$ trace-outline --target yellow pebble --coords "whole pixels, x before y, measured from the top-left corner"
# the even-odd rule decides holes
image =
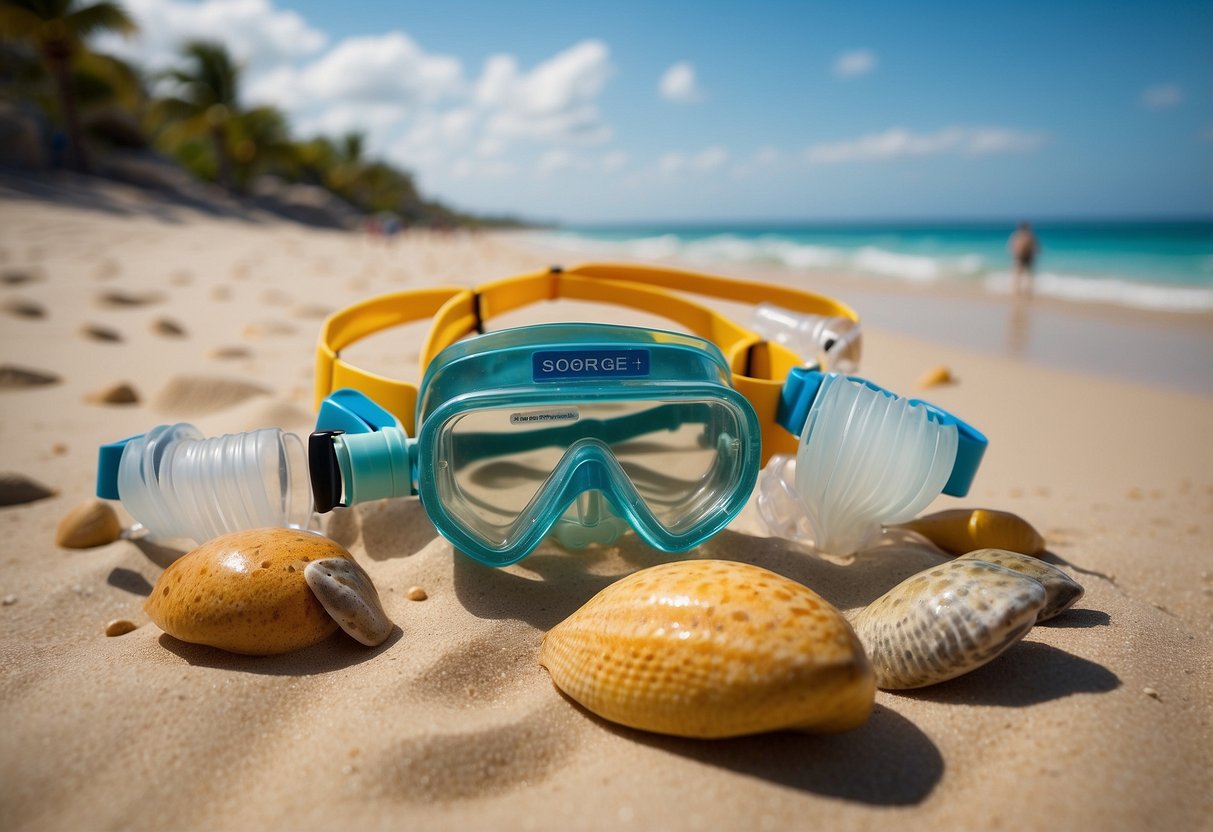
[[[789,728],[825,731],[849,730],[865,722],[874,703],[874,672],[854,632],[840,613],[809,588],[753,565],[717,560],[691,560],[650,567],[610,585],[545,636],[539,658],[561,690],[597,716],[634,728],[679,736],[706,738],[728,737]]]
[[[955,381],[949,368],[943,365],[939,365],[929,370],[918,379],[917,386],[922,389],[954,383]]]
[[[292,529],[275,528],[235,532],[213,539],[181,557],[164,572],[143,607],[154,622],[167,633],[183,641],[205,644],[237,653],[260,655],[284,653],[319,643],[339,628],[308,586],[303,573],[309,562],[335,557],[352,558],[344,548],[320,535]]]
[[[412,586],[407,591],[407,598],[412,601],[425,601],[428,597],[427,591],[419,586]]]
[[[110,504],[93,498],[77,506],[67,513],[59,522],[56,533],[56,544],[64,548],[83,549],[105,545],[118,539],[121,532],[121,525],[114,510]]]
[[[137,629],[137,625],[130,621],[125,619],[115,619],[108,623],[105,630],[106,637],[115,637],[124,635]]]
[[[1030,555],[1038,555],[1045,550],[1045,540],[1030,523],[1013,513],[987,509],[953,509],[924,516],[895,527],[918,533],[952,555],[960,555],[979,549],[1000,549]]]

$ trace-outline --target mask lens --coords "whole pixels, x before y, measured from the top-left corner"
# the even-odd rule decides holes
[[[687,530],[713,511],[738,480],[741,464],[739,415],[729,405],[719,401],[597,401],[577,404],[488,409],[467,412],[452,420],[440,436],[435,476],[446,507],[467,529],[494,546],[507,545],[517,524],[555,515],[554,507],[541,505],[544,499],[563,502],[588,487],[619,493],[611,480],[619,471],[601,460],[611,456],[659,523],[674,534]],[[543,494],[551,481],[568,482],[559,493]],[[590,445],[601,452],[587,456],[570,453]],[[579,466],[575,459],[595,461]]]

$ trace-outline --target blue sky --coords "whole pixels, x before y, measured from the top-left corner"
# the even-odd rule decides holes
[[[372,152],[413,170],[425,191],[465,209],[571,221],[869,219],[1213,215],[1213,3],[775,3],[333,2],[329,0],[125,0],[144,31],[137,41],[109,44],[150,66],[164,65],[184,36],[221,36],[244,62],[246,100],[281,106],[302,134],[365,129]]]

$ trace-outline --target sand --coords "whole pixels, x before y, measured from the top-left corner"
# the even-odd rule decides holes
[[[319,321],[328,311],[377,292],[441,283],[470,284],[543,266],[553,255],[511,236],[407,234],[389,248],[354,235],[308,229],[249,212],[234,216],[171,204],[117,185],[10,188],[0,179],[0,401],[5,494],[41,494],[40,500],[0,508],[0,713],[0,829],[30,829],[745,829],[1208,829],[1213,805],[1213,409],[1208,359],[1188,375],[1149,385],[1105,370],[1076,373],[1044,352],[1009,355],[998,335],[971,347],[874,325],[866,328],[864,374],[908,392],[923,371],[944,363],[958,380],[927,395],[982,428],[993,442],[970,497],[939,499],[931,509],[981,506],[1018,512],[1045,533],[1050,556],[1087,587],[1076,609],[1034,630],[1005,656],[967,676],[920,692],[878,693],[875,714],[861,729],[831,737],[786,733],[716,742],[673,739],[620,728],[588,715],[557,692],[535,658],[541,635],[609,582],[646,564],[671,559],[631,539],[604,550],[571,555],[547,544],[516,567],[492,570],[453,552],[412,499],[370,504],[330,515],[324,528],[369,570],[399,630],[381,647],[367,650],[339,634],[312,648],[280,657],[246,658],[175,641],[150,624],[141,603],[176,550],[125,539],[91,550],[63,550],[53,543],[58,519],[92,495],[96,446],[162,423],[189,420],[209,434],[270,426],[309,431],[312,352]],[[940,559],[928,546],[895,536],[844,565],[815,558],[791,542],[765,537],[751,510],[692,555],[754,562],[805,583],[844,610],[866,604],[898,580]],[[1117,348],[1117,320],[1184,333],[1192,322],[1052,305],[1039,315],[1070,317],[1087,350]],[[419,326],[359,345],[362,364],[415,379]],[[644,314],[564,304],[515,314],[509,322],[579,317],[646,322]],[[899,293],[865,285],[852,302],[895,307]],[[1004,331],[1004,305],[983,300],[988,330]],[[914,298],[944,310],[965,302],[923,289]],[[138,401],[106,405],[102,393],[124,383]],[[116,638],[104,633],[114,618],[139,625]],[[1196,328],[1183,343],[1199,352],[1208,335]]]

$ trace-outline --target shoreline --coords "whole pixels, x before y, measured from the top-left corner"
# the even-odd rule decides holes
[[[649,260],[611,256],[620,262],[645,262],[790,285],[836,297],[858,311],[862,323],[944,346],[976,350],[986,355],[1008,358],[1067,371],[1213,397],[1213,312],[1142,309],[1104,301],[1079,301],[1035,295],[1026,298],[992,292],[982,286],[942,280],[917,283],[855,272],[804,270],[773,264],[744,264],[727,262],[717,267],[692,259],[672,257]],[[568,265],[604,259],[598,246],[588,245],[582,254],[572,247],[548,247],[529,232],[493,232],[504,240],[536,252],[544,261]],[[748,320],[749,309],[736,305],[739,323]]]

